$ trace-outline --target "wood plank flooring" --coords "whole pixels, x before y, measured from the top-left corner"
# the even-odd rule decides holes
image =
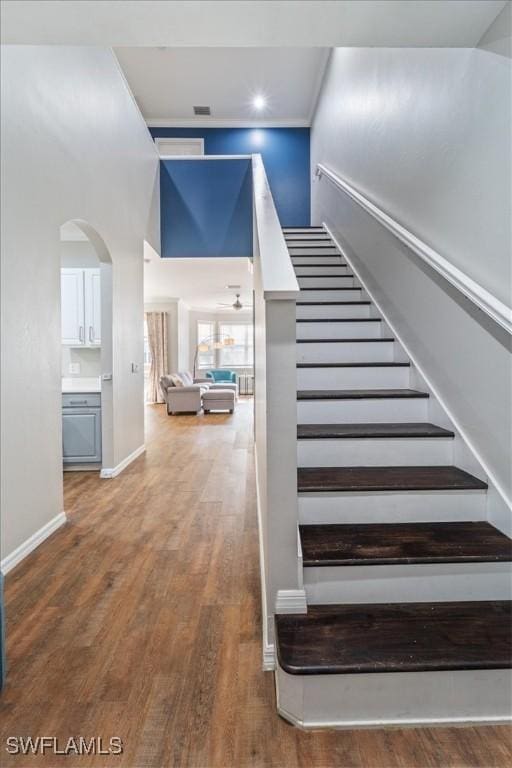
[[[147,452],[115,479],[102,481],[91,473],[70,473],[65,475],[65,501],[69,522],[6,577],[9,674],[0,702],[1,766],[79,766],[143,768],[330,768],[336,766],[351,768],[504,768],[512,763],[511,729],[504,727],[440,729],[300,732],[276,716],[273,675],[261,672],[261,627],[257,528],[251,428],[252,402],[241,400],[234,414],[167,417],[163,405],[147,408]],[[4,742],[8,735],[51,735],[65,741],[71,736],[121,736],[125,748],[121,756],[7,755]]]

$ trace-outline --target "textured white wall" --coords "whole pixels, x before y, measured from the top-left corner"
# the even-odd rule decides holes
[[[83,219],[95,228],[106,244],[113,262],[113,463],[117,463],[144,443],[142,314],[143,310],[143,238],[156,247],[159,241],[158,196],[158,159],[153,144],[111,51],[103,48],[6,46],[2,51],[2,153],[4,190],[2,204],[2,556],[9,554],[62,510],[60,284],[60,225],[73,218]],[[140,374],[131,374],[131,361],[140,363]]]
[[[334,50],[312,128],[312,165],[321,162],[329,166],[412,231],[506,303],[510,304],[510,138],[511,60],[485,50]],[[511,429],[511,339],[456,292],[355,203],[324,179],[313,182],[312,213],[314,223],[325,221],[344,238],[365,281],[431,381],[503,493],[511,499],[510,441]]]
[[[507,58],[485,50],[425,49],[334,49],[312,126],[311,153],[313,169],[317,161],[326,163],[405,226],[504,302],[510,304],[511,270],[510,186],[511,180],[511,62]],[[320,214],[313,195],[313,220],[317,221]]]

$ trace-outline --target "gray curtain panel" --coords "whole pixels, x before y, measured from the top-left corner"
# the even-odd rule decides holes
[[[151,356],[151,360],[148,383],[146,391],[146,401],[150,403],[164,403],[164,398],[159,385],[160,377],[168,373],[167,340],[167,312],[148,312],[146,315],[149,348]]]

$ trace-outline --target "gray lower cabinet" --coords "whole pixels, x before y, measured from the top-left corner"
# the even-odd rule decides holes
[[[62,405],[63,459],[64,464],[97,463],[101,462],[102,455],[101,450],[101,394],[64,394]]]

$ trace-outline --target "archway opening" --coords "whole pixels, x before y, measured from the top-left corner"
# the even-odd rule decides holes
[[[85,220],[73,219],[64,223],[60,229],[61,325],[62,372],[62,436],[63,470],[86,471],[100,471],[104,467],[111,467],[113,462],[113,389],[112,292],[112,261],[108,248],[99,233]]]

